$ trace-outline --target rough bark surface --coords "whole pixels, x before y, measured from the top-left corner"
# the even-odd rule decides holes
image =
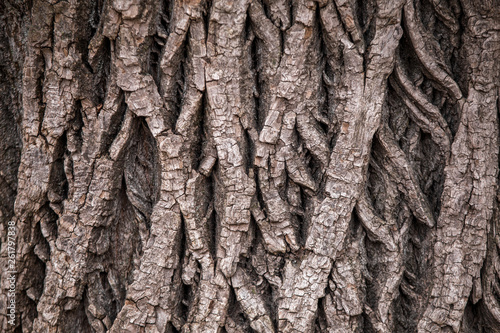
[[[73,333],[258,332],[262,333],[335,332],[444,332],[465,333],[500,332],[499,111],[500,79],[500,1],[494,0],[70,0],[6,0],[0,3],[0,202],[1,332]],[[7,312],[10,245],[7,231],[13,223],[16,229],[16,317],[13,325]]]

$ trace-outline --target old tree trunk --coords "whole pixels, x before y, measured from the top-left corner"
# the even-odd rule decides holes
[[[0,1],[0,155],[1,331],[46,333],[121,332],[228,332],[500,332],[500,234],[498,185],[500,53],[500,0],[62,0]],[[15,299],[15,320],[11,320],[7,306]],[[15,273],[9,269],[11,255],[15,257]],[[15,295],[8,293],[15,277]]]

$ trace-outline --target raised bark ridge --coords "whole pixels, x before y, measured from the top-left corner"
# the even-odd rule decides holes
[[[1,260],[8,258],[7,223],[14,220],[17,232],[17,325],[11,325],[3,312],[0,325],[5,332],[350,332],[500,332],[500,247],[498,217],[498,117],[500,62],[500,6],[493,1],[356,0],[189,0],[23,1],[9,0],[0,5],[1,72],[0,105],[0,162],[5,166],[0,175]],[[6,268],[0,275],[3,285],[8,277]],[[9,298],[1,293],[0,304],[5,305]]]

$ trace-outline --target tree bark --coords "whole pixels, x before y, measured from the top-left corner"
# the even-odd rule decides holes
[[[347,0],[84,0],[7,0],[0,4],[0,184],[1,328],[3,332],[77,333],[166,332],[331,332],[500,332],[499,118],[500,68],[500,3],[496,0]],[[14,321],[7,306],[15,299]],[[15,297],[7,292],[15,282]]]

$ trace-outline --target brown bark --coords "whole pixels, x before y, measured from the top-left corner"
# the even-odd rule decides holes
[[[500,50],[500,5],[499,1],[417,0],[234,0],[104,0],[34,1],[8,0],[0,5],[0,163],[0,219],[2,332],[266,332],[500,332],[500,227],[498,222]],[[8,230],[15,223],[16,315],[14,326],[7,314],[10,252]]]

